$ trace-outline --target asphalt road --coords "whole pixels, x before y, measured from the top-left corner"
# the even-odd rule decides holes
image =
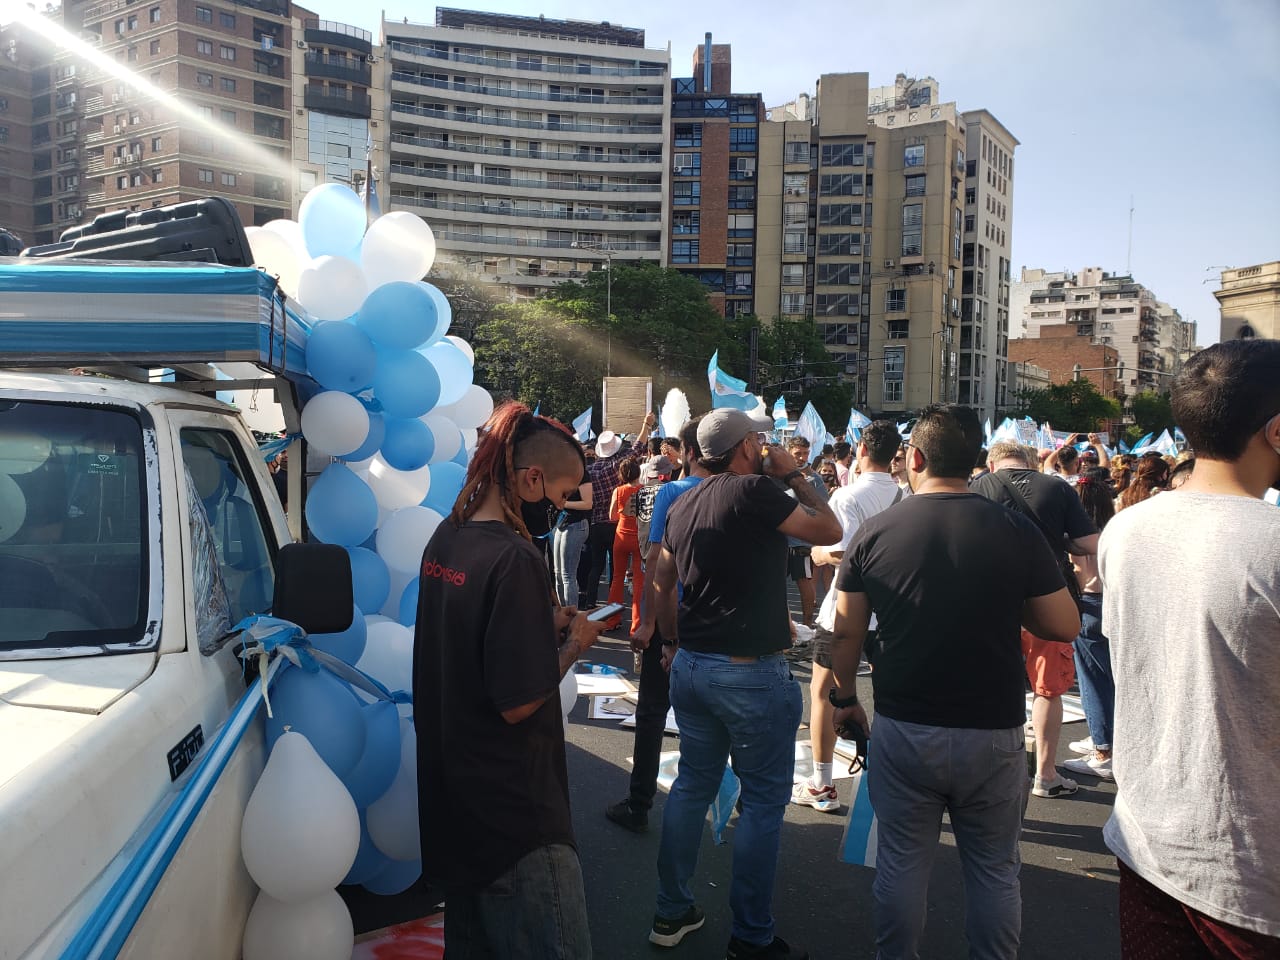
[[[575,829],[584,873],[595,955],[600,960],[670,957],[674,960],[718,960],[723,957],[731,922],[728,898],[734,820],[726,832],[726,845],[716,847],[706,830],[694,889],[708,919],[705,926],[672,951],[658,950],[647,943],[656,887],[656,862],[664,794],[660,789],[647,834],[634,835],[605,820],[604,806],[626,796],[634,734],[614,721],[588,720],[586,698],[580,698],[571,716],[567,750]],[[1100,836],[1114,796],[1114,785],[1081,777],[1079,793],[1058,801],[1031,797],[1024,824],[1021,877],[1023,901],[1022,956],[1028,958],[1088,957],[1097,960],[1118,957],[1117,869]],[[814,960],[874,958],[871,886],[873,870],[841,864],[836,857],[848,806],[837,815],[789,805],[785,818],[774,905],[778,934],[809,949]],[[928,918],[921,955],[930,960],[967,959],[960,865],[949,826],[945,821],[928,896]],[[378,898],[344,888],[360,932],[432,912],[437,897],[418,888],[398,898]],[[632,657],[622,639],[602,638],[590,659],[630,669]],[[1065,744],[1087,735],[1083,722],[1064,726],[1060,757],[1070,756]],[[807,718],[809,663],[797,656],[792,668],[805,693]],[[871,701],[871,678],[859,678],[859,697]],[[836,781],[843,801],[848,804],[850,780]],[[669,749],[677,749],[678,739],[668,737]]]

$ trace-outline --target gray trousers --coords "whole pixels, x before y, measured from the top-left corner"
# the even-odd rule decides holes
[[[869,792],[878,819],[876,877],[872,888],[876,906],[877,957],[881,960],[916,960],[925,924],[928,883],[940,835],[943,811],[949,814],[961,861],[966,898],[966,930],[971,958],[978,960],[1012,960],[1018,956],[1021,916],[1019,840],[1028,787],[1023,728],[988,730],[933,727],[897,721],[877,715],[869,748]]]

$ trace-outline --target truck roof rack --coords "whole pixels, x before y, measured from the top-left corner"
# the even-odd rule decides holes
[[[100,214],[90,223],[65,230],[57,243],[25,248],[21,255],[24,260],[103,260],[205,262],[231,266],[253,266],[253,257],[244,228],[233,204],[224,198],[213,197],[137,211],[121,210]]]

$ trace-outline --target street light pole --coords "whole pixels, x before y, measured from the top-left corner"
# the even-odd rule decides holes
[[[611,269],[613,252],[611,247],[588,241],[573,241],[570,246],[575,249],[595,249],[602,253],[606,262],[606,376],[611,376],[611,360],[612,322],[611,297],[612,275]]]

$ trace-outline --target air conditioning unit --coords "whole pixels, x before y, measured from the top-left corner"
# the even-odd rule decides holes
[[[113,165],[118,166],[123,165],[124,161],[124,156],[114,156],[113,159]]]
[[[142,122],[140,117],[133,117],[129,121],[130,125],[137,125]]]
[[[884,262],[884,269],[893,269],[895,266],[895,261],[891,259],[886,259]]]
[[[120,124],[113,124],[113,132],[116,134],[120,134],[122,129]]]
[[[750,169],[742,171],[741,170],[743,178],[750,179],[754,177],[754,170],[748,170]]]
[[[296,43],[297,48],[303,50],[308,50],[308,44],[303,40],[297,40]]]

